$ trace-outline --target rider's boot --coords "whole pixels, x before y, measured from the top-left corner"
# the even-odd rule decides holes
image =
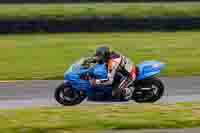
[[[112,93],[112,97],[113,101],[120,101],[121,97],[121,92],[118,90],[114,90]]]
[[[130,100],[132,97],[133,91],[134,93],[135,88],[131,86],[132,87],[127,88],[124,88],[124,99],[126,100]]]

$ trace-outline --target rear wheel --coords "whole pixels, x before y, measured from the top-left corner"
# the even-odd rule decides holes
[[[55,93],[55,98],[57,102],[65,106],[70,106],[80,104],[86,97],[83,93],[70,87],[71,86],[66,86],[64,83],[62,84],[56,88]]]
[[[135,102],[142,103],[151,103],[155,102],[161,98],[163,96],[164,92],[164,86],[161,80],[155,77],[141,81],[138,82],[135,86],[136,89],[135,90],[133,94],[132,98]]]

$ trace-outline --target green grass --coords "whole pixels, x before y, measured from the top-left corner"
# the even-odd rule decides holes
[[[164,76],[200,75],[200,60],[199,62],[200,54],[200,32],[153,32],[143,33],[137,32],[131,33],[85,33],[63,34],[45,34],[17,35],[0,35],[0,80],[31,79],[63,79],[63,73],[69,66],[73,62],[83,56],[88,56],[93,54],[93,52],[97,46],[102,43],[109,43],[112,48],[121,52],[132,59],[135,63],[139,63],[145,60],[150,60],[155,59],[166,63],[166,67],[162,73]]]
[[[66,131],[79,131],[86,132],[94,130],[123,129],[147,129],[154,128],[152,129],[165,128],[171,128],[200,127],[200,103],[180,103],[178,104],[138,104],[125,104],[121,105],[115,104],[109,105],[84,105],[72,107],[43,107],[20,109],[9,109],[0,110],[0,132],[5,133],[44,133],[66,133]],[[91,107],[95,106],[95,108]]]
[[[130,3],[126,4],[121,3],[115,4],[110,3],[110,4],[106,3],[106,4],[99,3],[97,4],[43,4],[25,4],[21,5],[19,4],[15,5],[11,5],[1,4],[0,7],[0,17],[29,17],[48,16],[55,17],[55,16],[59,17],[68,16],[100,16],[98,15],[105,16],[129,16],[134,17],[155,16],[199,16],[200,14],[200,3],[159,3]]]

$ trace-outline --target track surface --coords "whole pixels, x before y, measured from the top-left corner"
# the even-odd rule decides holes
[[[200,132],[200,128],[186,128],[184,129],[167,129],[153,130],[135,130],[137,131],[130,130],[124,131],[125,130],[120,131],[122,130],[116,131],[112,131],[98,132],[101,133],[198,133]]]
[[[28,81],[6,82],[0,82],[0,108],[11,108],[16,107],[37,106],[57,106],[59,105],[55,102],[53,97],[54,93],[54,88],[64,81],[58,80],[39,80],[37,81]],[[166,89],[165,96],[159,101],[157,102],[162,102],[166,103],[191,101],[200,101],[200,77],[194,77],[172,78],[168,78],[164,77],[166,78],[161,78],[164,82]],[[93,105],[99,103],[91,102],[85,102],[81,104],[89,104]]]

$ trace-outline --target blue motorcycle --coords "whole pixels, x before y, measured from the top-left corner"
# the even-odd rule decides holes
[[[151,103],[155,102],[161,98],[163,96],[164,92],[164,86],[161,80],[154,76],[158,74],[159,74],[162,68],[164,68],[165,64],[161,62],[157,61],[144,61],[143,63],[139,64],[136,66],[137,72],[137,76],[136,81],[129,85],[129,87],[134,87],[134,91],[131,98],[128,100],[121,97],[117,99],[113,98],[112,95],[113,86],[111,85],[107,86],[99,85],[93,86],[90,84],[90,80],[93,79],[105,79],[107,75],[107,69],[105,64],[98,64],[90,63],[86,65],[84,62],[84,59],[80,59],[80,60],[71,65],[71,67],[65,72],[64,77],[64,82],[56,88],[55,93],[55,98],[57,102],[65,106],[68,106],[80,104],[85,99],[92,101],[116,101],[121,102],[126,101],[133,100],[138,103]]]

